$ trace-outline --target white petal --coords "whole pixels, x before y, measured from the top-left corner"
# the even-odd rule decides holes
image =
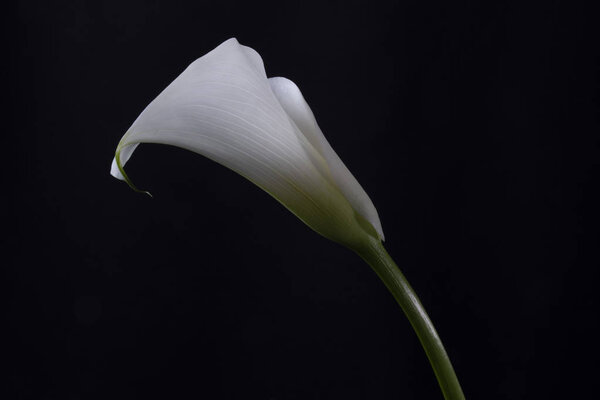
[[[234,39],[230,39],[206,55],[195,61],[142,112],[121,140],[117,150],[122,166],[126,163],[138,143],[157,143],[173,145],[199,153],[241,174],[268,192],[313,229],[331,239],[346,244],[355,243],[367,233],[356,218],[355,211],[337,186],[320,172],[327,167],[324,160],[298,129],[279,103],[266,77],[260,56],[254,51],[241,45]],[[125,177],[114,169],[113,174],[121,179]]]
[[[270,85],[281,105],[302,133],[327,162],[331,176],[335,184],[340,190],[356,211],[372,224],[382,240],[384,236],[377,211],[369,197],[327,141],[317,123],[313,113],[299,89],[291,80],[281,77],[269,78]]]

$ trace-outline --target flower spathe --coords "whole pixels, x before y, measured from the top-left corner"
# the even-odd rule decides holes
[[[122,168],[128,160],[139,143],[157,143],[173,145],[199,153],[239,173],[269,193],[313,229],[324,236],[352,248],[367,235],[383,239],[381,224],[376,210],[368,196],[331,147],[318,126],[313,114],[297,86],[285,77],[267,78],[261,57],[253,49],[241,45],[233,37],[193,63],[147,106],[119,142],[111,170],[111,174],[130,183]]]
[[[372,267],[388,288],[409,319],[429,358],[445,398],[449,400],[461,400],[465,398],[449,358],[432,323],[415,292],[382,245],[383,234],[377,212],[368,196],[325,139],[299,89],[293,82],[284,78],[267,78],[261,58],[255,51],[230,39],[193,63],[147,106],[119,142],[110,173],[135,188],[122,168],[140,143],[159,143],[173,145],[199,153],[239,173],[269,193],[314,230],[326,237],[350,247]]]

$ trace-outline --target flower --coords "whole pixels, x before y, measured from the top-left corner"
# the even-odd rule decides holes
[[[286,78],[277,77],[268,79],[260,55],[251,48],[240,45],[233,37],[194,62],[147,106],[119,142],[111,170],[112,175],[127,182],[136,190],[122,168],[140,143],[157,143],[173,145],[199,153],[239,173],[270,194],[315,231],[328,238],[354,248],[368,237],[383,240],[383,233],[377,212],[368,196],[328,143],[317,124],[313,114],[297,86]]]

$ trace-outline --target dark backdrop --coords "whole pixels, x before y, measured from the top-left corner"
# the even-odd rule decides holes
[[[8,103],[3,132],[3,206],[6,236],[2,243],[4,303],[2,359],[9,371],[4,376],[9,399],[440,399],[440,393],[420,345],[400,309],[369,267],[351,252],[318,236],[262,191],[225,168],[182,149],[142,145],[128,165],[128,173],[140,187],[153,191],[154,199],[135,193],[108,173],[118,139],[147,104],[191,62],[233,35],[262,54],[269,76],[286,76],[299,84],[330,142],[370,195],[381,216],[389,250],[416,289],[441,334],[469,399],[587,398],[597,389],[598,281],[599,72],[597,12],[571,2],[387,2],[282,2],[265,5],[253,2],[81,1],[13,1],[4,9],[4,96]]]

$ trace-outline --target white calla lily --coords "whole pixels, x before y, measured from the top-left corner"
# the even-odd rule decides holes
[[[239,173],[269,193],[313,229],[328,238],[353,247],[367,235],[383,239],[381,224],[376,210],[368,196],[328,143],[318,125],[310,108],[296,85],[286,78],[267,78],[261,57],[253,49],[241,45],[233,38],[228,40],[209,53],[195,61],[178,77],[142,112],[120,141],[110,173],[133,186],[122,168],[140,143],[156,143],[173,145],[199,153]]]
[[[408,317],[428,356],[446,400],[464,400],[464,395],[448,356],[434,327],[418,298],[397,266],[383,247],[383,233],[377,212],[368,196],[331,147],[318,126],[313,114],[297,86],[286,78],[267,78],[261,58],[255,51],[238,43],[236,39],[230,39],[194,62],[153,101],[143,111],[119,142],[110,174],[125,181],[136,190],[122,168],[140,143],[154,143],[174,145],[203,155],[241,174],[269,193],[315,231],[354,250],[371,266],[386,285]]]

